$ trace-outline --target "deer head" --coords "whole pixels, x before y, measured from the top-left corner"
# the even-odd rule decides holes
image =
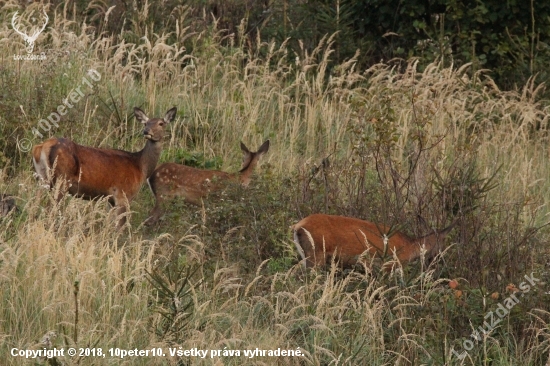
[[[34,48],[34,43],[38,37],[45,28],[49,19],[44,9],[45,21],[43,27],[36,31],[30,36],[25,33],[20,31],[17,27],[16,24],[18,12],[16,11],[12,18],[12,26],[15,31],[22,36],[25,42],[25,47],[28,54],[32,53]]]

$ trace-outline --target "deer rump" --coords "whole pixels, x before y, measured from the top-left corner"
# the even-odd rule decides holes
[[[140,182],[144,179],[137,161],[137,154],[113,149],[101,149],[79,145],[70,140],[63,138],[49,140],[33,148],[33,162],[36,170],[42,179],[48,181],[47,169],[54,169],[51,173],[51,187],[55,184],[59,178],[65,179],[69,185],[67,191],[71,194],[87,200],[103,196],[116,195],[122,192],[127,195],[127,199],[131,200],[137,192],[135,185],[140,186]],[[114,205],[114,200],[110,197],[109,202]]]

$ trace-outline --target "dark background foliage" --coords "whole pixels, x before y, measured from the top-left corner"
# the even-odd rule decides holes
[[[289,46],[299,55],[316,47],[322,37],[336,32],[334,62],[338,63],[353,56],[358,49],[361,53],[360,64],[365,67],[383,60],[399,58],[421,57],[424,64],[440,58],[447,65],[452,63],[458,66],[470,62],[477,68],[491,69],[491,75],[502,88],[510,89],[523,84],[531,75],[536,75],[538,81],[545,81],[549,78],[546,66],[550,60],[550,49],[548,45],[550,34],[550,2],[542,0],[521,1],[473,0],[464,1],[450,0],[274,0],[253,1],[249,0],[196,0],[178,1],[174,0],[158,1],[148,1],[149,8],[148,15],[152,29],[164,30],[167,23],[174,22],[173,13],[185,7],[189,13],[189,22],[192,29],[199,30],[216,22],[218,29],[226,29],[228,33],[238,34],[238,29],[245,18],[244,36],[255,37],[259,34],[263,40],[275,39],[281,42],[290,37]],[[132,19],[138,9],[143,9],[146,1],[111,0],[106,6],[116,6],[111,12],[107,29],[99,30],[124,35],[123,29],[130,25],[123,19]],[[77,7],[81,13],[99,24],[99,13],[106,10],[99,7],[90,7],[88,1],[77,1]],[[62,5],[60,1],[54,1],[54,5]]]

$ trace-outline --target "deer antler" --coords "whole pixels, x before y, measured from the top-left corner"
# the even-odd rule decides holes
[[[45,10],[44,11],[45,21],[43,27],[33,33],[32,36],[29,36],[25,33],[24,33],[17,29],[16,24],[17,19],[18,11],[15,12],[12,18],[12,26],[15,31],[22,36],[25,42],[26,46],[27,53],[32,53],[34,48],[34,42],[45,28],[49,20],[49,18]]]
[[[12,26],[15,31],[19,34],[26,40],[29,37],[26,34],[18,30],[15,23],[17,19],[17,17],[18,11],[16,11],[13,16],[12,19]]]
[[[34,40],[36,40],[36,39],[41,32],[45,29],[49,20],[49,18],[44,8],[44,14],[45,18],[44,20],[44,24],[41,29],[35,32],[31,38]]]

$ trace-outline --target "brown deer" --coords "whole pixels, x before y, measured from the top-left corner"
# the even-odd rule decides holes
[[[150,214],[150,216],[145,222],[146,225],[151,225],[157,222],[162,214],[162,205],[166,196],[183,196],[186,202],[200,207],[202,198],[213,192],[222,190],[228,182],[240,182],[243,186],[247,186],[250,182],[252,173],[261,156],[267,152],[269,148],[269,140],[266,140],[256,152],[251,152],[241,141],[241,149],[243,153],[243,162],[241,170],[237,173],[231,173],[215,170],[204,170],[174,163],[166,163],[162,164],[156,169],[148,180],[148,184],[155,198],[155,205]]]
[[[59,178],[67,180],[67,187],[65,191],[85,199],[92,199],[104,196],[111,196],[108,201],[117,208],[117,214],[120,215],[126,212],[125,201],[131,202],[139,191],[142,184],[153,172],[160,156],[166,124],[173,120],[177,111],[175,107],[169,110],[163,118],[155,118],[151,119],[140,109],[136,107],[134,111],[135,117],[144,124],[143,135],[147,140],[144,148],[138,152],[130,152],[118,150],[97,148],[79,145],[68,139],[62,138],[51,138],[41,144],[34,146],[32,152],[35,170],[39,177],[50,183],[51,188]],[[126,218],[122,217],[117,224],[120,228],[126,222]]]
[[[368,265],[367,257],[391,257],[395,255],[403,266],[415,259],[420,257],[424,247],[426,258],[434,257],[440,250],[442,241],[445,237],[457,223],[456,221],[447,228],[422,237],[412,239],[400,232],[389,234],[390,229],[383,225],[378,225],[371,222],[349,217],[320,214],[312,214],[291,227],[293,231],[295,245],[303,261],[304,267],[323,266],[330,263],[333,257],[343,267],[349,267],[360,261]],[[391,270],[395,263],[384,264],[385,270]]]
[[[10,195],[6,194],[0,194],[0,217],[2,217],[6,216],[13,210],[17,209],[16,203],[14,198]]]

